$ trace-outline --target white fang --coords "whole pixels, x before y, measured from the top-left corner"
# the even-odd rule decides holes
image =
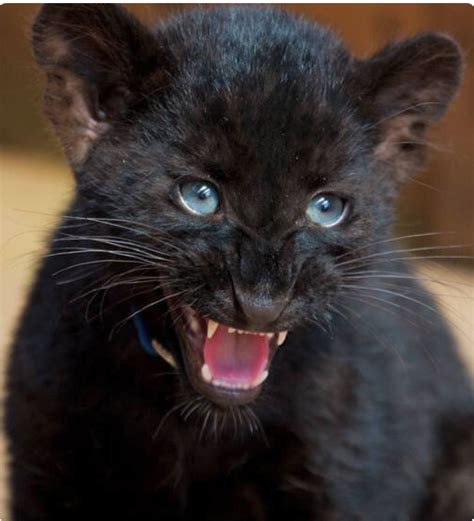
[[[201,374],[205,382],[210,383],[212,380],[212,375],[209,366],[206,364],[204,364],[201,369]]]
[[[207,338],[211,339],[214,335],[218,327],[218,323],[215,322],[211,320],[208,320],[207,325]]]

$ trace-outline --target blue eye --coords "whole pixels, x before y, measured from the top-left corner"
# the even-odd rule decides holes
[[[331,227],[340,223],[346,214],[346,205],[343,199],[335,195],[329,194],[317,194],[310,202],[307,208],[306,213],[307,217],[314,223],[324,227]]]
[[[200,215],[209,215],[214,213],[218,210],[219,204],[219,198],[216,190],[212,185],[202,181],[191,181],[180,185],[179,192],[180,199],[183,205],[192,213]]]

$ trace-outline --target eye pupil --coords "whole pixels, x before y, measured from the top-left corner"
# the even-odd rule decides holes
[[[219,202],[219,198],[216,190],[213,185],[198,181],[192,181],[181,184],[179,187],[179,198],[182,205],[192,213],[202,215],[209,215],[214,213],[218,210]]]
[[[330,201],[326,198],[322,197],[318,202],[320,210],[320,211],[324,212],[328,212],[330,210],[331,206],[331,205]]]
[[[333,194],[316,195],[310,202],[307,208],[306,213],[307,217],[314,223],[324,227],[330,227],[340,223],[344,217],[346,212],[346,205],[343,199]]]
[[[202,200],[204,200],[210,197],[210,193],[211,193],[210,189],[206,185],[202,185],[197,191],[197,193],[198,197]]]

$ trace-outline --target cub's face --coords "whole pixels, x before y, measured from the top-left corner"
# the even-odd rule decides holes
[[[290,342],[293,330],[314,325],[324,329],[337,307],[347,270],[361,267],[364,257],[379,250],[381,241],[389,235],[392,203],[402,181],[421,160],[424,127],[441,115],[456,88],[461,60],[456,45],[445,36],[426,34],[388,47],[367,61],[354,60],[330,33],[277,11],[250,8],[201,10],[186,14],[152,32],[115,6],[48,6],[41,10],[34,28],[35,57],[48,74],[47,109],[74,167],[83,214],[97,229],[95,240],[120,260],[113,268],[122,283],[129,272],[148,289],[137,297],[132,283],[129,297],[159,339],[164,315],[172,332],[157,350],[178,369],[194,390],[223,406],[253,402],[264,386],[276,352]]]

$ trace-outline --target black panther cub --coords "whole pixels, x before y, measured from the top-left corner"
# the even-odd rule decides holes
[[[393,207],[400,187],[422,160],[426,127],[441,117],[458,86],[462,59],[457,45],[446,36],[428,33],[390,44],[368,60],[353,59],[330,32],[278,10],[252,7],[189,10],[150,30],[118,6],[90,5],[43,6],[33,28],[34,53],[47,78],[46,110],[64,146],[78,185],[75,198],[55,234],[20,324],[9,366],[7,425],[11,451],[12,512],[14,521],[169,520],[468,521],[474,514],[472,494],[473,422],[472,390],[442,318],[406,263],[408,252],[392,236]]]

